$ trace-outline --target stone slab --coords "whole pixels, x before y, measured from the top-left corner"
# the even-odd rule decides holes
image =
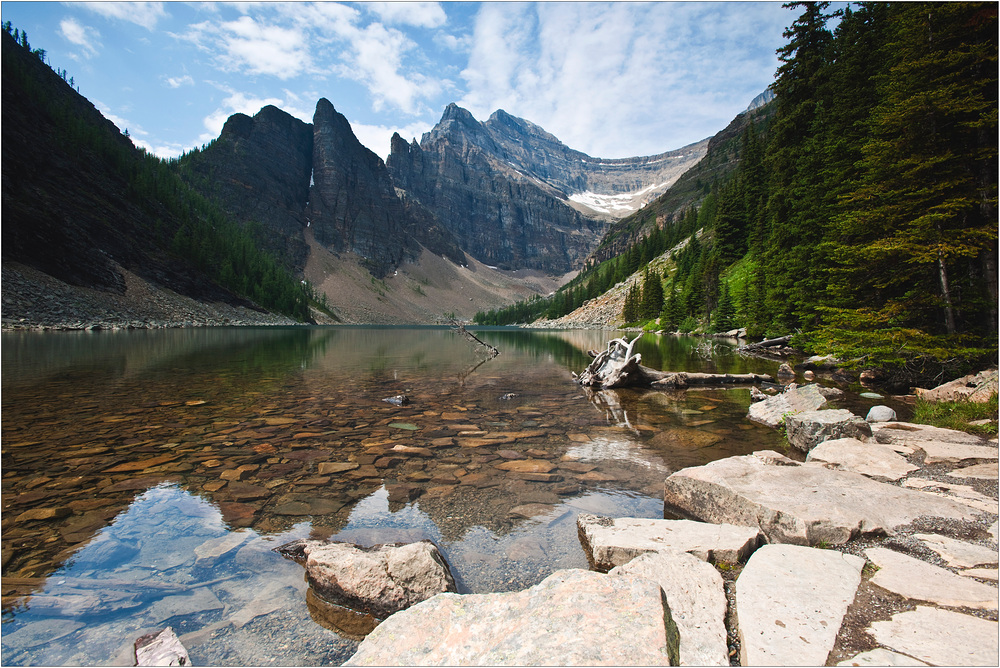
[[[711,524],[693,521],[639,518],[610,518],[581,513],[576,520],[582,545],[595,569],[604,572],[629,562],[640,554],[668,550],[692,553],[701,560],[711,562],[744,563],[764,541],[763,535],[757,528],[727,524]]]
[[[825,409],[821,410],[805,411],[788,415],[785,420],[786,436],[790,445],[803,452],[808,452],[824,441],[843,438],[851,438],[868,440],[871,436],[871,427],[865,420],[845,409]]]
[[[633,575],[647,578],[659,584],[665,594],[671,617],[676,625],[679,637],[679,666],[729,666],[727,634],[725,623],[727,604],[722,577],[712,565],[687,552],[665,551],[642,554],[626,564],[610,570],[610,575]]]
[[[874,439],[880,443],[887,444],[899,442],[910,444],[914,444],[924,441],[933,441],[951,443],[975,445],[982,445],[986,443],[985,439],[965,432],[921,424],[896,421],[897,422],[875,423],[871,424]]]
[[[897,480],[918,468],[899,455],[889,446],[872,443],[866,443],[854,438],[843,438],[825,441],[809,451],[806,461],[828,464],[832,468],[851,471],[870,477],[874,476]]]
[[[845,614],[853,601],[860,582],[865,559],[831,550],[824,550],[794,545],[767,545],[757,550],[748,562],[736,582],[736,607],[741,645],[741,666],[825,665],[830,652],[833,648]]]
[[[754,455],[731,457],[676,472],[665,480],[664,504],[684,516],[707,522],[759,527],[770,543],[790,543],[804,545],[841,544],[856,536],[874,532],[892,534],[895,528],[924,516],[974,520],[978,514],[974,509],[961,503],[874,480],[853,472],[832,470],[812,465],[801,465],[768,450]]]
[[[1000,563],[997,550],[936,534],[915,534],[914,538],[920,539],[928,548],[938,553],[949,566],[964,568],[989,565]]]
[[[840,666],[927,666],[928,664],[908,656],[894,652],[881,648],[877,648],[857,655],[850,659],[841,662],[836,665]]]
[[[998,369],[990,369],[975,374],[971,374],[940,385],[932,389],[914,388],[913,392],[919,397],[927,401],[937,402],[944,401],[963,401],[984,402],[988,401],[991,395],[997,393],[998,383]]]
[[[785,392],[751,404],[747,417],[751,420],[775,428],[783,424],[786,415],[804,411],[819,410],[827,405],[827,399],[820,391],[819,387],[816,383],[792,389]]]
[[[970,486],[925,479],[926,478],[913,477],[904,481],[903,485],[908,488],[919,489],[928,494],[932,494],[944,498],[949,498],[978,510],[997,514],[998,506],[997,500],[982,494]]]
[[[972,568],[959,571],[959,574],[963,576],[989,580],[995,582],[1000,581],[1000,569],[996,568]]]
[[[982,463],[959,469],[949,472],[948,476],[959,478],[971,478],[978,479],[997,480],[1000,473],[1000,468],[997,463]]]
[[[627,575],[612,576],[578,569],[558,570],[537,585],[521,592],[482,594],[440,594],[388,618],[366,637],[354,655],[343,665],[355,666],[430,665],[676,665],[678,640],[675,626],[668,632],[664,595],[659,585],[646,578]]]
[[[948,666],[986,666],[997,665],[999,649],[998,645],[999,623],[951,611],[919,605],[916,610],[895,614],[890,621],[880,621],[872,624],[869,631],[878,643],[933,665]]]
[[[941,463],[958,464],[985,459],[998,460],[998,449],[995,447],[936,441],[921,441],[913,444],[924,451],[925,455],[924,464],[927,465]]]
[[[998,607],[998,591],[996,587],[954,574],[947,570],[886,548],[874,547],[865,550],[865,554],[879,569],[870,580],[872,584],[911,600],[929,602],[941,606],[970,608],[996,611]]]

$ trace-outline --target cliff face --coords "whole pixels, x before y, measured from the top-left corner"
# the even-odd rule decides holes
[[[585,217],[568,206],[562,192],[507,163],[508,154],[488,130],[463,109],[450,104],[441,121],[420,143],[407,144],[399,138],[393,141],[388,166],[396,187],[428,209],[439,223],[454,236],[465,251],[482,262],[505,269],[533,268],[552,273],[562,273],[577,267],[596,243],[605,227],[603,222]]]
[[[189,184],[215,199],[237,220],[260,222],[264,230],[264,245],[292,267],[304,266],[308,250],[302,232],[305,226],[305,210],[309,197],[309,181],[312,170],[313,138],[312,126],[297,119],[270,104],[263,108],[252,118],[243,114],[235,114],[228,119],[218,139],[204,150],[184,157],[180,163],[181,174]]]
[[[313,124],[313,184],[310,189],[307,220],[312,227],[317,241],[331,250],[354,252],[366,259],[376,273],[383,274],[399,264],[409,245],[403,233],[406,226],[406,215],[402,204],[396,194],[383,161],[358,141],[345,117],[337,112],[329,101],[324,98],[317,103]]]

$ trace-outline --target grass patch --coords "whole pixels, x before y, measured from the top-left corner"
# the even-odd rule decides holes
[[[918,398],[915,408],[913,422],[972,433],[984,436],[997,436],[998,400],[997,394],[994,393],[986,403],[977,403],[965,401],[961,402],[930,402]],[[984,425],[969,425],[970,421],[989,419],[993,421],[988,424]]]

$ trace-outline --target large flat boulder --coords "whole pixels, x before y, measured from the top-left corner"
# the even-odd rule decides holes
[[[576,518],[580,539],[588,558],[595,569],[603,572],[627,563],[641,554],[666,550],[691,553],[701,560],[711,562],[743,563],[765,541],[762,533],[756,528],[726,524],[711,524],[686,520],[674,520],[639,518],[610,518],[582,513]]]
[[[807,411],[818,410],[826,406],[827,400],[816,383],[789,389],[785,392],[751,404],[747,418],[770,427],[776,428],[782,425],[787,415]]]
[[[844,409],[822,409],[824,410],[805,411],[788,415],[785,419],[786,434],[789,444],[803,452],[808,452],[824,441],[843,438],[852,438],[866,441],[872,436],[871,428],[865,420]]]
[[[679,637],[679,666],[729,666],[727,634],[725,623],[727,604],[722,577],[712,565],[689,553],[672,551],[647,552],[610,571],[609,575],[633,575],[646,578],[658,583],[665,594],[671,617],[676,625]]]
[[[809,452],[806,461],[822,463],[830,468],[851,471],[870,477],[880,477],[892,480],[897,480],[918,469],[888,446],[872,443],[866,443],[854,438],[840,438],[820,443]]]
[[[829,469],[813,464],[800,464],[769,450],[751,455],[732,457],[675,472],[665,480],[664,506],[684,516],[712,523],[724,523],[757,527],[764,533],[769,543],[789,543],[802,545],[841,544],[857,536],[870,533],[892,534],[896,527],[908,524],[918,517],[929,516],[951,519],[974,520],[977,514],[975,509],[955,501],[873,480],[857,473]]]
[[[360,645],[356,653],[343,665],[452,665],[677,665],[678,647],[677,630],[670,618],[661,587],[651,579],[629,575],[612,576],[578,569],[559,570],[535,586],[520,592],[463,595],[441,594],[387,618]]]
[[[946,666],[997,666],[999,623],[951,611],[923,606],[919,606],[914,610],[896,614],[888,621],[874,622],[870,628],[870,633],[878,643],[933,665]]]
[[[831,550],[824,550],[792,545],[767,545],[755,552],[736,581],[736,607],[741,645],[741,666],[823,666],[833,648],[843,620],[860,583],[865,559]]]
[[[930,549],[936,552],[951,567],[969,568],[990,565],[998,563],[998,551],[987,547],[936,534],[914,534],[914,538],[918,539]]]
[[[874,547],[865,550],[865,554],[880,570],[869,580],[874,585],[909,599],[951,607],[963,607],[996,611],[998,607],[998,588],[953,573],[945,569],[886,548]]]
[[[308,580],[315,593],[330,602],[371,615],[379,620],[442,592],[456,592],[457,588],[449,567],[437,547],[428,540],[405,544],[386,544],[367,547],[346,543],[311,540],[299,540],[277,548],[280,553],[305,565]]]

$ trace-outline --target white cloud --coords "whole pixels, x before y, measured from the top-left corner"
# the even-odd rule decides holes
[[[426,122],[415,122],[402,127],[396,126],[374,125],[352,122],[351,126],[355,135],[362,144],[385,161],[390,152],[392,134],[397,132],[408,142],[413,138],[419,139],[424,132],[428,132],[434,124]]]
[[[425,28],[437,28],[447,23],[447,16],[438,2],[368,2],[363,5],[365,9],[377,15],[386,23],[398,25],[407,25]]]
[[[162,2],[84,2],[72,4],[90,10],[105,17],[127,21],[152,30],[160,18],[167,16]]]
[[[165,80],[168,86],[175,89],[187,85],[194,85],[194,79],[189,75],[184,75],[180,77],[167,77]]]
[[[245,66],[250,73],[271,75],[283,79],[294,78],[310,68],[310,59],[307,37],[298,29],[260,23],[248,16],[243,16],[234,21],[229,21],[210,28],[216,30],[222,51],[221,60],[228,69],[238,70]]]
[[[499,107],[539,124],[572,147],[600,157],[620,157],[675,149],[719,131],[772,81],[777,62],[772,49],[759,47],[780,41],[781,32],[792,17],[776,3],[663,3],[539,3],[531,4],[485,3],[477,15],[469,61],[462,75],[468,86],[459,103],[483,119]]]
[[[66,18],[61,21],[59,31],[62,36],[70,42],[81,47],[84,58],[91,58],[97,54],[97,48],[101,46],[99,39],[100,35],[96,29],[81,24],[73,18]]]

